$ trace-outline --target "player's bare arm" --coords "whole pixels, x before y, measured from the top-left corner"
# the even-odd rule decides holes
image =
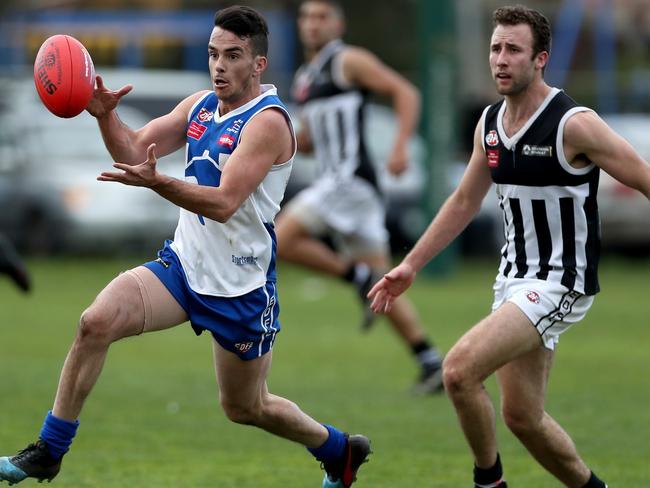
[[[568,161],[572,161],[580,155],[584,154],[587,158],[620,182],[643,193],[650,200],[650,166],[625,139],[612,130],[595,112],[581,112],[570,117],[565,125],[564,136],[565,155]]]
[[[429,227],[418,241],[411,252],[407,255],[404,261],[417,271],[453,241],[471,221],[480,209],[481,203],[491,186],[492,182],[485,152],[482,145],[481,123],[479,123],[475,130],[472,154],[465,172],[458,186],[445,202]]]
[[[188,97],[182,101],[168,114],[153,120],[140,129],[135,130],[129,127],[121,121],[115,109],[119,103],[120,99],[131,91],[132,85],[127,85],[119,90],[115,91],[107,89],[98,75],[96,89],[87,109],[89,113],[97,118],[101,134],[105,144],[114,161],[119,161],[126,164],[139,164],[146,156],[147,148],[152,144],[156,144],[158,156],[164,156],[182,147],[185,141],[185,133],[187,121],[187,117],[192,106],[205,92],[199,92]]]
[[[408,167],[408,141],[417,129],[421,108],[421,99],[418,91],[408,80],[386,65],[372,53],[360,47],[349,47],[342,55],[342,67],[343,77],[348,81],[363,87],[376,94],[386,96],[391,98],[398,122],[398,130],[395,136],[393,147],[388,163],[388,169],[394,174],[400,174]]]
[[[214,187],[189,183],[156,172],[155,143],[149,146],[146,161],[134,166],[117,162],[113,166],[123,172],[104,172],[97,179],[101,181],[109,181],[150,188],[171,202],[191,212],[199,214],[216,221],[225,222],[232,216],[245,200],[260,184],[273,164],[281,163],[289,160],[293,152],[293,140],[285,117],[278,110],[268,109],[254,117],[242,132],[241,141],[226,163],[221,176],[220,186]]]
[[[313,150],[313,145],[310,134],[309,130],[308,123],[305,117],[300,117],[299,129],[296,133],[297,148],[299,152],[306,153],[311,153]]]
[[[469,223],[479,210],[481,203],[492,183],[485,153],[481,143],[482,139],[481,122],[475,130],[473,151],[468,166],[458,187],[447,199],[430,225],[401,263],[385,275],[371,290],[368,295],[372,300],[371,308],[377,313],[386,313],[390,311],[394,300],[410,286],[419,270],[455,239]]]

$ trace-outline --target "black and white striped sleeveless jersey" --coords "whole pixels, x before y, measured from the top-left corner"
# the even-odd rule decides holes
[[[562,91],[553,88],[537,111],[517,133],[508,138],[503,127],[503,118],[506,107],[505,99],[486,108],[483,115],[483,144],[501,208],[503,212],[505,237],[499,273],[507,278],[531,278],[558,282],[571,290],[590,295],[596,294],[599,290],[597,273],[600,250],[600,227],[596,197],[599,179],[599,169],[593,162],[583,168],[573,168],[566,159],[563,147],[563,134],[566,121],[575,113],[590,110],[580,106]]]
[[[364,111],[367,100],[367,92],[359,87],[347,84],[343,79],[341,71],[340,54],[346,45],[340,40],[334,40],[327,44],[310,63],[301,66],[296,73],[292,87],[292,97],[301,108],[301,114],[308,124],[315,155],[320,167],[320,176],[349,179],[356,175],[366,180],[377,188],[376,174],[367,152],[363,133]]]

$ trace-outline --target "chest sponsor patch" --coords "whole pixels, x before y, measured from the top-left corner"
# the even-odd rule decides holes
[[[190,122],[187,132],[187,136],[194,139],[199,140],[203,135],[207,129],[207,127],[194,121]]]
[[[522,148],[522,153],[524,156],[543,157],[553,157],[553,146],[540,146],[525,144]]]
[[[499,150],[493,149],[487,149],[486,151],[488,162],[488,166],[492,168],[495,168],[499,166]]]
[[[488,146],[493,147],[498,145],[499,143],[499,139],[496,130],[490,130],[490,131],[485,137],[485,141]]]
[[[235,137],[232,136],[228,134],[222,134],[219,138],[218,143],[219,145],[229,147],[227,148],[231,148],[234,146],[235,142]]]

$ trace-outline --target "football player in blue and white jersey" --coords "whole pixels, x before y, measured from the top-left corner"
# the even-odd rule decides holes
[[[52,480],[60,470],[62,456],[67,452],[78,427],[81,410],[101,371],[110,345],[118,339],[173,327],[188,321],[198,335],[207,330],[213,337],[214,359],[221,405],[230,421],[254,426],[306,446],[326,470],[323,487],[349,487],[355,480],[357,470],[371,452],[366,436],[346,434],[331,426],[322,425],[303,413],[296,404],[269,392],[266,381],[271,364],[272,347],[280,329],[275,266],[276,243],[273,220],[283,197],[296,149],[296,139],[288,114],[273,85],[262,85],[260,79],[267,65],[268,29],[265,20],[252,8],[236,6],[218,10],[208,46],[209,68],[214,89],[193,94],[179,103],[171,112],[134,131],[121,122],[115,110],[121,98],[133,88],[128,85],[116,91],[108,90],[98,76],[96,91],[86,110],[96,118],[106,145],[115,162],[115,170],[101,173],[99,180],[149,188],[181,208],[174,240],[166,242],[157,259],[118,275],[81,315],[78,331],[63,368],[53,408],[47,415],[38,440],[13,457],[0,457],[0,479],[14,484],[28,477]],[[167,154],[186,146],[185,181],[159,173],[156,168],[156,156]]]

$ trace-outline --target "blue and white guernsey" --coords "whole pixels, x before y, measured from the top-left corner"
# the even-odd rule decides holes
[[[274,165],[262,182],[227,222],[221,223],[181,208],[179,220],[171,247],[180,259],[190,287],[197,293],[223,297],[236,297],[257,289],[267,282],[276,280],[275,264],[276,244],[273,220],[279,209],[290,174],[294,155],[286,163]],[[277,95],[277,89],[272,85],[262,85],[262,94],[242,106],[222,116],[218,112],[218,100],[215,93],[211,92],[200,98],[193,107],[188,119],[186,154],[185,181],[202,185],[219,186],[222,172],[230,156],[237,147],[242,133],[248,123],[255,115],[268,108],[276,108],[282,111],[291,125],[287,110]]]

